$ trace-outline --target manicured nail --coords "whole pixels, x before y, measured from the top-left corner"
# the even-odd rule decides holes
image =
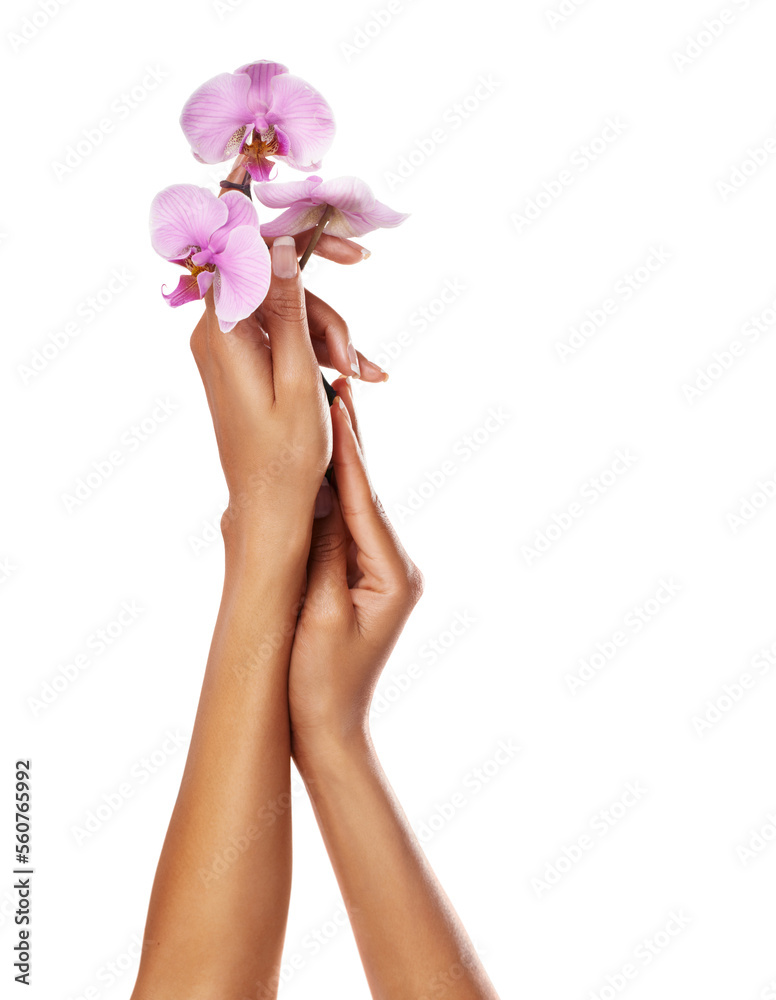
[[[356,378],[360,378],[360,367],[356,351],[353,344],[349,340],[347,350],[348,358],[351,364],[351,370]]]
[[[362,259],[366,260],[367,259],[371,256],[371,251],[370,251],[363,247],[360,247],[362,258]]]
[[[337,402],[340,408],[344,413],[344,414],[349,423],[350,421],[350,417],[348,409],[341,397],[337,396]]]
[[[295,241],[291,236],[283,236],[275,239],[272,246],[272,267],[274,275],[279,278],[286,279],[295,277],[297,273],[297,261]]]
[[[328,481],[324,480],[321,485],[315,500],[314,515],[314,520],[325,517],[331,512],[332,506],[332,499],[331,488]]]

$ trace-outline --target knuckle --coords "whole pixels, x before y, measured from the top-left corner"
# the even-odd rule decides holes
[[[329,531],[327,532],[322,532],[316,536],[313,544],[315,559],[320,562],[329,562],[344,556],[346,547],[346,538],[340,533]]]
[[[413,605],[419,601],[423,593],[425,584],[424,577],[421,571],[414,563],[410,562],[407,574],[407,585],[408,597]]]
[[[261,307],[262,317],[271,324],[272,319],[286,323],[306,324],[306,310],[302,298],[295,291],[275,290],[275,292],[266,297]]]

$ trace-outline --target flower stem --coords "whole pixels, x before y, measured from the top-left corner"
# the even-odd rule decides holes
[[[314,231],[307,247],[299,262],[299,267],[300,271],[304,268],[315,248],[334,210],[334,206],[328,204]]]

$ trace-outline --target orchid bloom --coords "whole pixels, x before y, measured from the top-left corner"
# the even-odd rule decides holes
[[[376,199],[374,194],[366,183],[357,178],[347,176],[324,182],[320,177],[313,175],[302,181],[282,183],[263,183],[255,185],[254,191],[260,203],[271,208],[288,208],[279,217],[260,226],[262,237],[276,237],[282,235],[293,235],[317,226],[328,210],[328,221],[325,228],[327,234],[343,238],[361,236],[378,228],[392,228],[402,223],[409,215],[396,212]]]
[[[180,119],[181,127],[191,145],[194,156],[202,163],[219,163],[241,153],[247,154],[245,167],[255,181],[268,181],[275,165],[270,156],[283,157],[290,166],[303,171],[319,169],[320,160],[332,144],[335,128],[331,108],[321,95],[303,80],[290,74],[285,66],[267,60],[241,66],[237,71],[218,75],[198,88],[185,104]]]
[[[241,320],[250,315],[263,300],[269,287],[271,269],[269,252],[259,233],[258,217],[252,202],[239,192],[229,191],[219,198],[205,188],[181,183],[167,188],[155,196],[150,213],[151,240],[154,250],[168,261],[184,266],[190,273],[182,276],[175,290],[163,296],[173,308],[203,297],[213,285],[215,309],[222,332],[228,332]]]

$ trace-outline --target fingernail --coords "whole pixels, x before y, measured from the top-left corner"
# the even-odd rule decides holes
[[[274,275],[279,278],[286,279],[295,277],[297,273],[297,261],[295,241],[291,236],[283,236],[275,239],[272,246],[272,267]]]
[[[356,378],[360,378],[360,367],[356,351],[352,342],[349,341],[347,349],[348,358],[351,364],[351,370]]]
[[[332,501],[331,488],[328,481],[324,480],[321,485],[315,500],[314,515],[314,520],[325,517],[331,512],[332,506]]]
[[[371,251],[370,251],[363,247],[360,247],[362,258],[362,259],[366,260],[367,259],[371,256]]]
[[[339,407],[344,413],[344,414],[349,423],[350,421],[350,417],[349,412],[342,398],[338,396],[337,401]]]

